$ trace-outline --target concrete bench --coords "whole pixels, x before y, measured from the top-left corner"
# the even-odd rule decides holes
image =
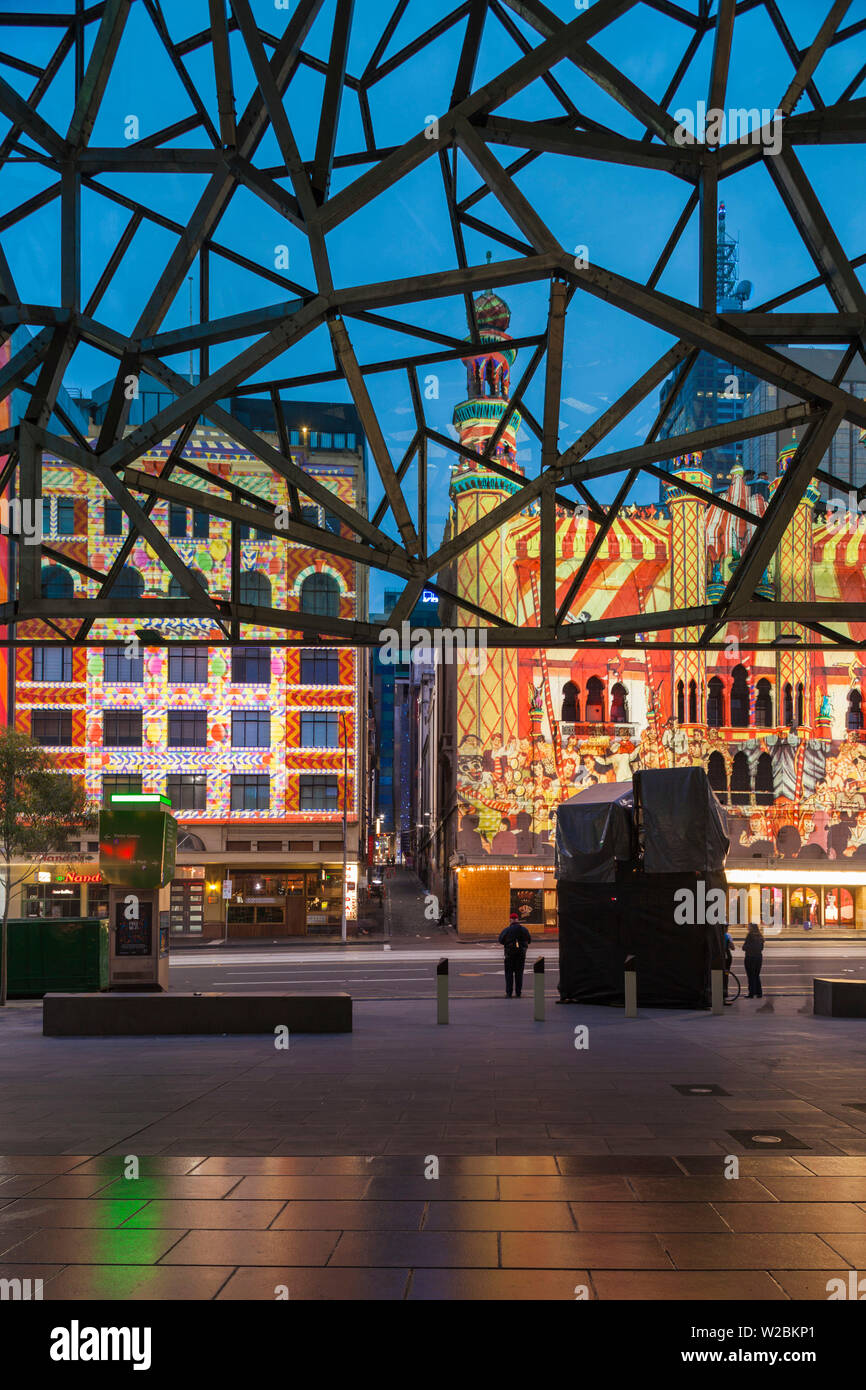
[[[43,1006],[43,1034],[47,1036],[132,1036],[224,1034],[271,1034],[278,1026],[286,1026],[290,1033],[331,1033],[352,1031],[352,998],[345,991],[319,995],[291,993],[255,994],[223,993],[106,993],[45,994]]]
[[[821,1016],[832,1017],[866,1018],[866,979],[816,977],[813,983],[814,1013]]]

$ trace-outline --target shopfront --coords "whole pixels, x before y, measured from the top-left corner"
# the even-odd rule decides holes
[[[108,889],[98,870],[67,865],[48,865],[34,868],[31,876],[21,885],[19,900],[16,904],[14,891],[11,914],[29,918],[72,918],[108,916]]]
[[[516,912],[533,937],[556,933],[556,884],[552,869],[505,865],[485,866],[461,866],[456,870],[458,934],[472,936],[497,936],[508,923],[512,912]]]
[[[834,870],[828,867],[812,872],[787,867],[783,870],[753,871],[742,869],[727,869],[727,879],[730,886],[738,890],[741,897],[746,896],[751,909],[743,919],[760,921],[765,928],[775,926],[799,935],[813,930],[831,933],[866,931],[866,873],[848,870]]]
[[[341,927],[343,888],[342,865],[311,868],[265,865],[255,868],[245,865],[190,865],[179,867],[170,890],[171,934],[176,937],[229,938],[264,938],[339,935]],[[354,934],[357,917],[357,864],[347,865],[346,886],[347,932]]]

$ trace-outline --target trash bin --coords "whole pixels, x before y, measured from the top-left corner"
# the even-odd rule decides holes
[[[107,989],[109,981],[109,936],[107,920],[73,918],[31,919],[10,919],[7,925],[8,937],[8,997],[13,998],[41,997],[48,992],[93,992]]]

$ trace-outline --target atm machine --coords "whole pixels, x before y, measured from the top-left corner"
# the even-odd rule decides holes
[[[168,989],[169,955],[169,886],[174,874],[177,839],[177,821],[171,814],[169,798],[158,794],[113,794],[109,806],[100,812],[100,870],[109,887],[109,933],[110,937],[109,990],[159,991]]]

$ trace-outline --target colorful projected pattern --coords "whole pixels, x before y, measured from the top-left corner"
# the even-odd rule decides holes
[[[495,856],[552,863],[556,805],[597,782],[628,781],[636,768],[702,764],[728,803],[733,862],[769,858],[866,860],[866,663],[850,652],[755,649],[787,633],[807,642],[814,636],[792,624],[731,624],[719,637],[728,649],[686,653],[661,650],[648,638],[641,652],[607,649],[490,652],[487,671],[457,666],[458,850],[471,862]],[[652,506],[623,508],[607,534],[571,610],[594,618],[696,605],[719,596],[744,552],[751,529],[745,519],[711,506],[679,486],[678,481],[710,487],[698,453],[682,459],[669,487],[667,512]],[[785,600],[838,598],[866,602],[866,523],[853,517],[831,527],[815,518],[818,490],[811,488],[797,510],[758,592]],[[460,594],[527,628],[538,624],[539,519],[530,510],[460,555],[454,581]],[[508,480],[463,460],[452,476],[452,530],[460,533],[509,494]],[[563,601],[597,531],[595,521],[563,512],[558,516],[556,606]],[[461,403],[453,418],[463,441],[480,450],[495,427],[494,416],[480,429],[492,382],[503,382],[497,367],[473,366],[479,400]],[[741,467],[732,469],[727,499],[759,516],[768,503],[750,490]],[[794,440],[778,459],[781,477],[797,445]],[[866,640],[866,622],[848,626],[854,640]]]
[[[336,685],[300,685],[300,654],[298,649],[271,647],[269,681],[258,684],[233,683],[230,649],[208,647],[206,682],[170,681],[169,648],[144,648],[142,682],[106,683],[103,648],[73,648],[72,680],[52,685],[34,682],[32,648],[18,649],[16,726],[29,731],[35,711],[72,711],[72,744],[52,751],[58,767],[83,775],[91,798],[101,800],[103,775],[139,775],[145,792],[165,792],[165,777],[178,773],[207,776],[207,811],[178,811],[178,817],[189,824],[219,821],[339,821],[342,817],[344,750],[300,748],[300,711],[312,709],[345,714],[349,746],[348,805],[350,819],[356,818],[358,658],[353,649],[340,648]],[[96,480],[47,456],[43,467],[46,539],[54,549],[104,574],[123,546],[123,536],[105,535],[105,493]],[[241,573],[256,573],[263,595],[251,600],[286,612],[300,609],[303,580],[324,571],[337,583],[340,617],[356,617],[356,566],[278,537],[241,542]],[[213,429],[198,429],[184,453],[187,459],[276,506],[288,504],[286,489],[272,473]],[[214,598],[229,598],[231,522],[210,516],[208,536],[196,538],[188,515],[188,537],[171,537],[177,552]],[[300,449],[292,456],[330,491],[350,503],[355,503],[355,469],[350,455],[310,458]],[[171,577],[147,545],[138,541],[127,558],[146,594],[172,597]],[[142,746],[122,749],[103,746],[104,711],[142,710]],[[338,810],[300,811],[298,777],[310,773],[325,773],[339,780]],[[168,747],[168,713],[182,710],[205,712],[207,740],[204,748]],[[265,710],[271,715],[269,748],[232,747],[232,713]],[[268,775],[270,788],[269,810],[231,809],[231,779],[234,774]],[[148,620],[162,635],[203,647],[220,632],[208,618]],[[89,637],[132,640],[140,623],[133,618],[97,621]],[[173,442],[169,440],[137,461],[139,471],[159,474]],[[54,642],[58,634],[49,625],[32,621],[18,631],[23,639]],[[245,636],[267,645],[270,639],[301,634],[260,626],[245,629]],[[97,594],[98,581],[66,568],[76,594]],[[74,535],[58,532],[59,500],[72,500]],[[177,466],[172,480],[204,492],[207,483]],[[167,534],[169,503],[159,501],[151,514],[158,527]],[[57,625],[72,638],[76,626],[70,620]]]

